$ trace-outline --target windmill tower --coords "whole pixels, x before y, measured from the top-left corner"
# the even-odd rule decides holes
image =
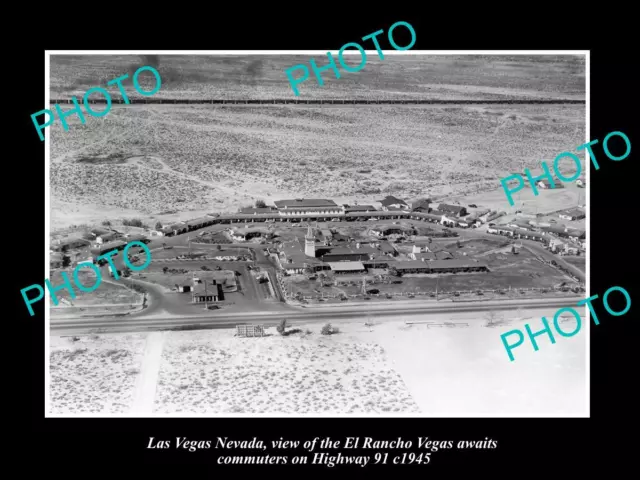
[[[315,247],[315,235],[312,227],[309,224],[307,233],[305,237],[305,255],[311,257],[315,258],[316,254]]]

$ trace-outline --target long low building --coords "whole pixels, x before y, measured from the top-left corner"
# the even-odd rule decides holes
[[[452,259],[450,260],[445,260],[421,261],[417,260],[400,262],[389,262],[389,267],[394,267],[399,273],[457,273],[486,272],[490,271],[486,263],[464,259]]]
[[[331,270],[332,271],[339,274],[350,273],[361,273],[365,271],[365,267],[362,262],[354,261],[344,261],[342,262],[327,262]]]
[[[246,214],[241,213],[229,214],[210,214],[205,217],[178,224],[163,227],[159,232],[166,236],[172,236],[182,234],[212,225],[237,223],[282,222],[332,221],[346,221],[389,220],[412,219],[427,222],[442,223],[443,216],[438,214],[417,212],[410,212],[402,210],[392,211],[354,211],[346,213],[320,213],[324,212],[331,212],[332,210],[323,210],[313,213],[297,213],[294,208],[285,215],[278,213],[262,213]]]

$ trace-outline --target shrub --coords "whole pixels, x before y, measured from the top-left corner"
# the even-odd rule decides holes
[[[321,330],[321,334],[326,335],[331,335],[337,333],[339,333],[339,329],[337,327],[333,327],[332,325],[328,323],[329,324],[324,325]]]
[[[143,228],[147,228],[147,226],[143,223],[141,219],[134,218],[132,219],[124,219],[121,223],[125,226],[130,226]]]
[[[256,208],[266,208],[266,204],[264,200],[256,200],[255,205]]]
[[[108,227],[109,227],[111,226],[111,222],[109,220],[105,220],[101,222],[102,225]]]

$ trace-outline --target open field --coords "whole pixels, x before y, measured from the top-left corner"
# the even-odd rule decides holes
[[[507,204],[498,179],[525,167],[536,168],[541,160],[584,143],[584,106],[499,106],[485,107],[395,106],[319,107],[285,106],[247,107],[165,106],[114,107],[105,118],[88,117],[84,127],[76,120],[66,133],[57,122],[51,129],[51,155],[52,229],[70,225],[139,216],[150,225],[166,220],[162,213],[172,204],[180,213],[170,218],[191,218],[213,211],[236,211],[239,206],[251,205],[257,198],[272,201],[279,198],[315,197],[371,203],[390,193],[409,200],[426,195],[443,196],[493,190],[502,210]]]
[[[555,346],[542,336],[538,353],[526,344],[513,351],[517,361],[510,362],[500,341],[500,334],[515,328],[523,329],[522,313],[510,312],[498,328],[487,328],[477,313],[427,316],[425,320],[433,324],[405,325],[403,318],[380,318],[371,328],[358,323],[336,323],[341,333],[330,336],[320,335],[320,325],[295,325],[300,332],[283,337],[268,329],[269,336],[261,338],[235,338],[233,330],[216,330],[127,335],[107,334],[70,343],[66,338],[52,337],[53,412],[68,413],[96,412],[105,413],[124,413],[133,411],[134,399],[144,399],[142,414],[178,413],[231,414],[271,413],[276,414],[394,413],[435,415],[512,414],[544,415],[552,414],[583,415],[585,411],[585,333],[572,338],[558,338]],[[527,313],[526,321],[537,327],[541,315],[552,316],[553,312],[544,310]],[[97,379],[106,379],[100,389],[91,390]],[[447,328],[442,322],[455,322],[457,328]],[[125,378],[117,387],[109,382]],[[420,322],[420,317],[411,317],[410,322]],[[110,360],[113,355],[126,362]],[[118,354],[106,354],[114,349]],[[487,377],[488,370],[496,374]]]
[[[140,370],[147,334],[128,334],[80,337],[75,342],[70,338],[52,337],[50,357],[51,389],[51,413],[66,414],[111,413],[127,413],[133,404],[136,383]]]
[[[76,297],[72,299],[67,289],[62,289],[56,292],[60,306],[70,305],[71,303],[76,306],[86,306],[108,304],[141,303],[144,295],[127,288],[116,280],[108,279],[108,272],[107,268],[101,269],[103,279],[97,289],[91,292],[84,292],[77,288],[73,282],[72,269],[65,270],[68,277],[72,284]],[[92,270],[88,269],[83,269],[78,272],[78,278],[83,285],[90,287],[95,284],[96,278]],[[52,286],[61,286],[64,282],[60,271],[51,271],[50,280]],[[48,294],[50,306],[54,306],[54,302]]]
[[[301,98],[369,99],[408,98],[468,99],[557,98],[585,99],[585,62],[583,56],[535,55],[500,56],[478,55],[395,55],[386,38],[380,40],[386,59],[380,60],[375,52],[368,53],[366,66],[356,74],[341,70],[340,80],[331,72],[323,73],[324,87],[319,86],[312,73],[307,81],[299,85]],[[105,84],[110,80],[128,73],[130,78],[123,82],[128,98],[144,98],[133,89],[131,77],[140,66],[149,65],[157,69],[162,79],[162,87],[153,97],[185,99],[249,99],[296,98],[283,71],[295,65],[306,64],[309,69],[309,59],[314,58],[319,66],[327,64],[327,54],[307,55],[53,55],[50,60],[51,69],[50,80],[52,98],[82,97],[87,89]],[[139,77],[144,90],[153,88],[153,76],[149,71]],[[344,58],[348,64],[358,63],[360,56],[347,51]],[[327,45],[337,62],[337,51],[342,45]],[[114,98],[120,97],[117,86],[108,88]],[[367,49],[375,47],[371,44],[363,46]]]
[[[564,260],[573,265],[574,265],[583,271],[585,271],[586,265],[586,257],[582,256],[578,256],[569,255],[561,257],[564,259]]]

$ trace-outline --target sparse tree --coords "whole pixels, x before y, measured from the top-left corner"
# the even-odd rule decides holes
[[[314,271],[311,267],[308,266],[304,268],[304,273],[307,275],[311,275],[315,272]]]
[[[496,325],[502,318],[503,317],[496,312],[497,311],[489,310],[485,316],[486,322],[487,320],[486,326],[487,326],[491,327]]]
[[[157,223],[156,221],[155,228],[157,230],[161,230],[163,227],[162,223],[158,221]]]
[[[163,249],[166,249],[166,243],[163,242],[162,245]]]
[[[258,199],[260,200],[256,200],[255,204],[255,208],[266,208],[266,204],[264,200]]]
[[[164,274],[168,274],[167,273],[169,269],[166,265],[164,268],[163,266],[163,270],[162,268]]]
[[[276,328],[277,332],[284,336],[286,332],[286,328],[288,327],[288,324],[286,319],[282,319]]]
[[[220,251],[222,250],[222,246],[221,245],[217,245],[216,248],[219,252]]]
[[[101,222],[102,225],[106,227],[111,227],[111,222],[109,220],[105,220]]]
[[[512,254],[516,254],[518,253],[516,248],[515,245],[513,245],[511,251]]]
[[[131,273],[131,271],[128,267],[124,267],[121,272],[123,277],[129,277]]]
[[[66,268],[70,266],[71,262],[71,260],[70,256],[64,255],[62,257],[62,268]]]

